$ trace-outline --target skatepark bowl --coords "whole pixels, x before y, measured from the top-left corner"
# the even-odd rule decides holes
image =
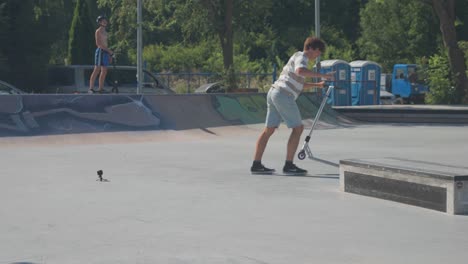
[[[294,177],[281,174],[290,130],[282,124],[268,142],[262,163],[279,171],[272,175],[251,175],[249,171],[257,138],[262,131],[266,110],[265,94],[204,94],[198,95],[139,96],[135,95],[18,95],[0,96],[0,153],[1,157],[0,212],[0,263],[78,263],[261,264],[308,263],[465,263],[468,257],[468,216],[464,211],[468,203],[467,170],[468,130],[464,107],[425,107],[419,109],[385,106],[368,107],[364,110],[326,107],[308,143],[315,159],[294,160],[298,166],[308,170],[308,174]],[[315,117],[320,101],[314,94],[303,94],[297,101],[304,119],[305,129],[299,148]]]

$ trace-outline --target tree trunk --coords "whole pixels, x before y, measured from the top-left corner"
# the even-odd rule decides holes
[[[224,76],[224,80],[229,90],[235,88],[237,84],[234,72],[233,61],[233,29],[232,25],[234,4],[234,0],[202,0],[201,3],[207,8],[208,14],[212,22],[220,40],[223,56]]]
[[[233,30],[232,25],[234,4],[233,0],[202,0],[201,3],[208,11],[209,18],[213,24],[216,32],[220,40],[222,50],[223,54],[223,64],[226,71],[232,68],[233,62]]]
[[[233,12],[233,0],[225,0],[225,11],[224,24],[223,28],[220,28],[218,33],[220,38],[223,52],[223,57],[224,67],[226,71],[230,69],[233,65],[233,30],[232,26]]]
[[[438,15],[440,22],[440,29],[442,33],[444,44],[448,51],[450,67],[454,78],[456,87],[456,103],[468,103],[468,85],[467,81],[465,60],[463,51],[458,47],[455,25],[455,0],[432,0],[434,10]]]

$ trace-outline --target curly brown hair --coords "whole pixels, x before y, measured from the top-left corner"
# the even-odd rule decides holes
[[[319,38],[315,37],[309,37],[305,40],[304,45],[304,51],[311,49],[318,49],[323,53],[325,52],[326,46],[325,42]]]

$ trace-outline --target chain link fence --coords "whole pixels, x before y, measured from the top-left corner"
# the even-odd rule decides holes
[[[196,73],[184,72],[182,73],[155,73],[154,75],[158,77],[158,79],[177,93],[181,94],[194,93],[196,89],[203,85],[211,83],[222,82],[223,76],[216,73],[202,73],[204,72]],[[276,70],[272,73],[236,73],[236,79],[238,84],[238,88],[256,89],[260,92],[267,92],[271,85],[276,79]]]

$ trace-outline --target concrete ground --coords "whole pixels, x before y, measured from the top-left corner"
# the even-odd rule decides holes
[[[230,264],[375,263],[465,263],[468,257],[468,216],[452,216],[439,212],[389,201],[340,192],[338,167],[310,160],[296,161],[298,165],[309,170],[308,177],[274,176],[252,176],[249,172],[256,140],[262,125],[201,129],[200,130],[89,134],[0,139],[0,263],[137,263],[202,264],[226,263]],[[350,158],[397,157],[467,166],[468,126],[408,125],[390,124],[341,127],[314,131],[310,145],[316,156],[331,163]],[[270,141],[263,162],[281,171],[289,132],[283,125]],[[97,182],[96,171],[102,169],[108,182]]]

